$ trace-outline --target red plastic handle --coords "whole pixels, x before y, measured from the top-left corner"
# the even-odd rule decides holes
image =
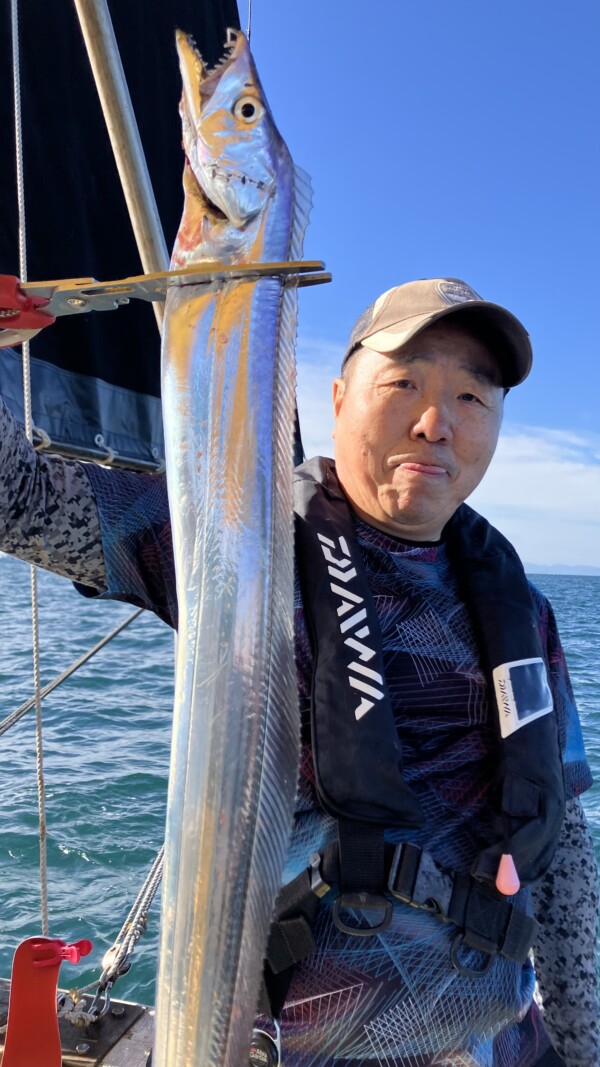
[[[9,275],[0,275],[0,328],[23,330],[40,329],[55,322],[55,317],[40,310],[48,305],[49,301],[47,298],[28,296],[20,288],[20,282],[17,277]]]

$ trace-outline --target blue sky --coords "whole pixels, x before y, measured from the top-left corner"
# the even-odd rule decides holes
[[[329,387],[353,321],[372,299],[390,286],[416,277],[461,276],[486,298],[504,304],[520,317],[532,336],[535,366],[529,380],[507,397],[503,439],[491,469],[471,501],[512,538],[525,560],[539,563],[600,564],[600,333],[598,328],[600,223],[599,63],[600,8],[595,0],[565,5],[552,0],[452,0],[376,0],[252,0],[252,48],[272,111],[296,162],[312,176],[314,207],[305,245],[306,258],[324,258],[334,283],[301,293],[298,353],[300,405],[307,450],[330,451]],[[247,19],[247,0],[238,0],[243,24]]]

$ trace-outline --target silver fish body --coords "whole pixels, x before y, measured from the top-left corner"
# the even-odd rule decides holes
[[[156,1067],[239,1066],[246,1064],[272,907],[281,881],[296,795],[299,735],[293,644],[292,444],[295,403],[295,291],[274,278],[169,289],[163,334],[163,396],[167,465],[180,620],[176,666],[176,690],[168,807],[154,1063]],[[184,212],[173,255],[175,267],[210,259],[231,263],[272,262],[299,258],[309,206],[309,193],[273,123],[243,34],[230,32],[230,51],[215,72],[206,72],[191,42],[180,33],[177,42],[184,86],[181,108],[186,156]]]

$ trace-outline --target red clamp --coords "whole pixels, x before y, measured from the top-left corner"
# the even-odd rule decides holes
[[[50,302],[47,298],[28,296],[20,288],[20,282],[17,277],[9,275],[0,275],[0,328],[23,330],[38,330],[55,322],[55,317],[42,311]]]

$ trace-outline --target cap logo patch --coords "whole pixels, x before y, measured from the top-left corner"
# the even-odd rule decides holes
[[[438,293],[444,302],[450,305],[460,304],[471,301],[479,301],[483,299],[472,288],[463,282],[457,281],[442,280],[438,282],[437,287]]]

